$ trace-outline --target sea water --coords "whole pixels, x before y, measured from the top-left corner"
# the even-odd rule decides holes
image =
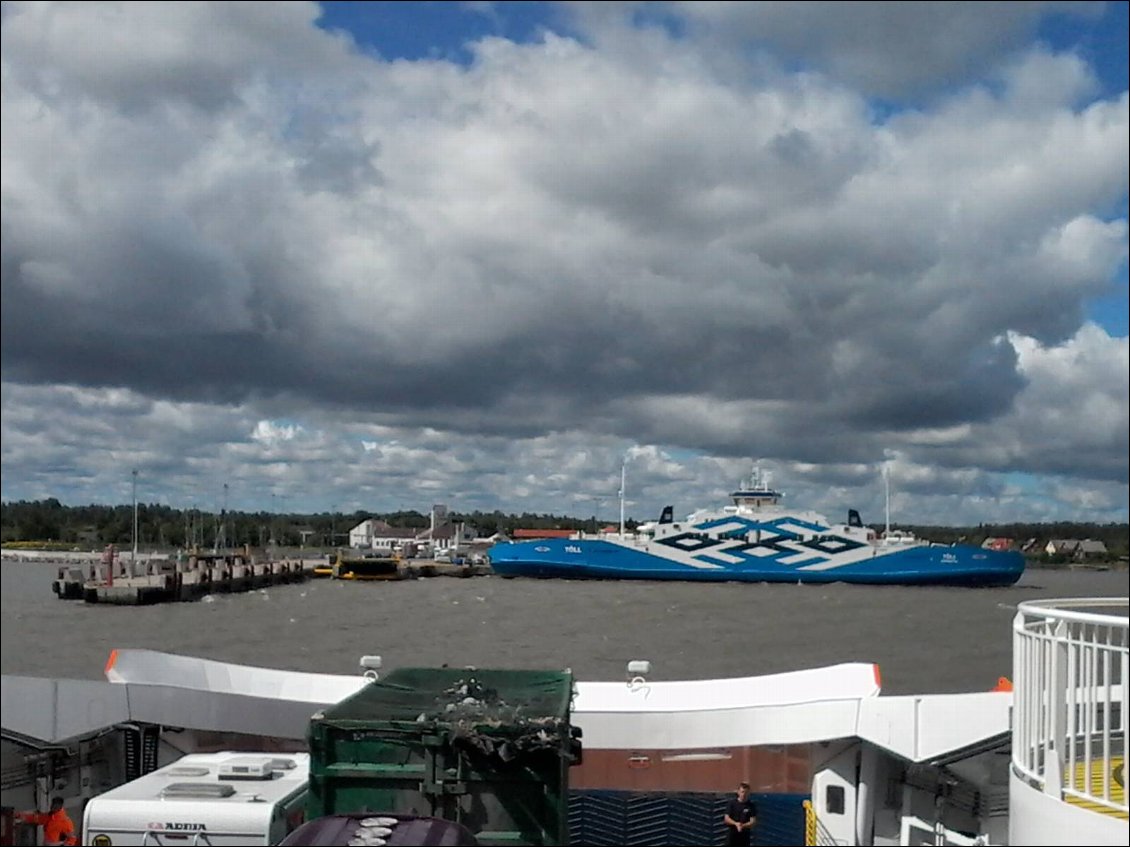
[[[7,561],[0,563],[0,669],[4,674],[98,679],[113,648],[142,648],[251,665],[311,672],[357,674],[360,656],[381,655],[384,668],[416,666],[571,669],[581,680],[623,680],[629,660],[649,660],[655,680],[694,679],[768,674],[854,661],[878,664],[884,693],[892,694],[965,692],[992,689],[1000,676],[1012,677],[1011,626],[1018,602],[1065,597],[1125,597],[1128,591],[1127,572],[1029,569],[1016,585],[1005,588],[981,588],[616,581],[570,581],[491,577],[425,579],[355,583],[322,579],[238,594],[210,596],[201,601],[140,607],[101,605],[58,599],[51,590],[56,564]]]

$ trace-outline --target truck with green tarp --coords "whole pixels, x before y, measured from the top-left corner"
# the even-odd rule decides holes
[[[568,842],[568,772],[581,758],[580,729],[570,724],[575,681],[571,672],[453,668],[400,668],[313,716],[308,731],[310,770],[307,818],[362,812],[431,816],[457,822],[474,833],[480,844],[563,845]]]

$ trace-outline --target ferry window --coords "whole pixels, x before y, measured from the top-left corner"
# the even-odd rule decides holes
[[[901,791],[900,780],[893,778],[887,779],[886,798],[886,806],[889,808],[898,808],[901,800]]]
[[[845,808],[845,795],[843,786],[827,786],[826,791],[825,805],[827,813],[834,814],[844,814]]]

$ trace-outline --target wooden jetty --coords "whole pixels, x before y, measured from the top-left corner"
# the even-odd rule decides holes
[[[80,567],[61,567],[52,588],[60,599],[81,599],[88,603],[103,603],[123,605],[147,605],[156,603],[194,601],[211,594],[242,592],[278,585],[304,581],[313,573],[313,563],[298,559],[258,561],[249,548],[210,553],[194,552],[178,559],[151,559],[145,562],[123,562],[109,547],[99,563],[91,565],[89,575]]]

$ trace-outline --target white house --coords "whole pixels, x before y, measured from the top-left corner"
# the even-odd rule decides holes
[[[1087,539],[1082,540],[1074,539],[1053,539],[1048,542],[1044,551],[1049,555],[1067,555],[1081,559],[1091,556],[1102,556],[1108,553],[1105,543],[1099,540]]]
[[[472,554],[471,543],[477,540],[477,535],[462,522],[453,522],[445,505],[437,504],[432,507],[430,526],[423,530],[401,527],[393,527],[382,520],[371,518],[361,522],[349,531],[349,547],[360,550],[377,549],[389,549],[410,557],[418,553],[424,556]]]
[[[383,520],[373,519],[367,519],[349,531],[349,547],[356,549],[399,549],[416,537],[418,530],[408,527],[392,527]]]
[[[1045,546],[1045,552],[1049,555],[1069,555],[1074,553],[1078,545],[1078,541],[1073,539],[1050,539]]]
[[[470,545],[477,537],[463,522],[452,522],[449,518],[447,507],[441,504],[432,506],[430,527],[415,535],[416,544],[424,551],[430,551],[430,555],[458,555],[469,550]]]

